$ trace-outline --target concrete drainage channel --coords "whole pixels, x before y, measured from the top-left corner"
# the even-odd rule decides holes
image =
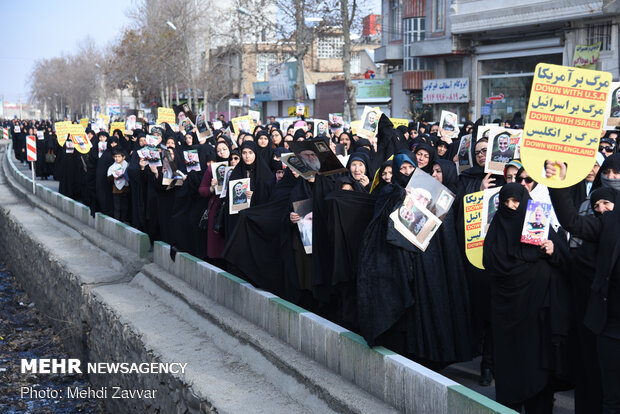
[[[382,347],[369,348],[361,337],[185,253],[177,254],[175,263],[170,260],[168,244],[156,242],[152,256],[148,251],[148,236],[102,214],[93,219],[85,206],[37,184],[35,197],[31,194],[32,181],[18,170],[4,145],[0,150],[3,176],[0,182],[0,243],[8,267],[56,327],[71,332],[66,344],[67,350],[85,366],[88,362],[167,363],[187,364],[183,373],[133,374],[90,374],[89,378],[96,389],[118,387],[124,390],[143,391],[142,398],[110,398],[110,390],[104,404],[110,412],[255,412],[284,413],[313,412],[515,413],[493,401]]]

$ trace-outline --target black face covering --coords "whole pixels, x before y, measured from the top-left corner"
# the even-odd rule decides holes
[[[600,184],[604,187],[608,187],[613,188],[620,191],[620,179],[612,179],[604,177],[603,174],[606,170],[611,169],[616,171],[620,171],[620,154],[613,154],[606,158],[600,168],[599,172],[597,176],[598,180],[595,178],[595,187],[598,187],[597,181],[600,180]]]

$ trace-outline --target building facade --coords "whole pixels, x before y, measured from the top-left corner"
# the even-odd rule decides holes
[[[242,44],[223,46],[211,50],[210,57],[212,72],[217,74],[218,89],[223,93],[214,100],[215,111],[226,112],[228,99],[233,98],[242,99],[249,108],[260,111],[264,120],[269,116],[284,117],[289,116],[290,108],[295,108],[294,94],[297,66],[294,58],[295,44],[291,42],[259,42],[255,41]],[[306,96],[305,103],[309,110],[310,117],[314,115],[314,106],[316,98],[316,85],[322,82],[343,79],[343,46],[344,42],[342,30],[334,29],[315,38],[309,51],[304,59],[304,80]],[[372,36],[352,41],[350,66],[352,78],[362,78],[367,70],[372,70],[378,78],[384,76],[381,69],[374,61],[374,50],[379,46],[378,42],[368,42]],[[279,64],[286,64],[288,80],[284,79],[284,87],[288,92],[276,96],[269,93],[269,70]],[[233,110],[235,114],[243,111]],[[344,112],[342,108],[335,112]],[[345,104],[341,100],[340,107]]]
[[[396,96],[402,89],[408,96],[412,114],[430,113],[436,121],[443,109],[458,113],[460,120],[475,119],[482,115],[489,119],[511,119],[517,111],[525,115],[535,67],[540,62],[573,66],[576,45],[591,45],[602,42],[596,69],[611,72],[616,81],[619,77],[619,41],[618,31],[620,4],[612,0],[382,0],[383,26],[382,47],[377,52],[377,61],[387,63],[394,78],[402,76],[400,88],[395,79],[393,89]],[[424,98],[424,80],[428,87],[467,81],[469,88],[466,94],[449,94],[429,100]]]

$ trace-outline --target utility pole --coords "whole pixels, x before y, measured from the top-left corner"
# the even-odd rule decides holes
[[[295,46],[296,48],[295,55],[297,63],[297,70],[295,94],[295,99],[296,103],[302,103],[305,101],[304,68],[304,58],[307,48],[305,36],[306,34],[305,18],[304,17],[305,1],[301,1],[295,2],[295,21],[296,25],[295,32]]]

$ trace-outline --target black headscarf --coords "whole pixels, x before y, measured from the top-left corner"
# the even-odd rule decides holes
[[[305,139],[305,135],[306,135],[304,130],[300,128],[295,131],[293,136],[294,140],[294,141],[298,141],[300,139]]]
[[[448,160],[452,159],[450,149],[450,144],[449,144],[445,141],[443,139],[439,139],[434,147],[437,148],[441,145],[445,146],[446,148],[446,152],[442,155],[440,156],[437,152],[436,157],[436,158],[441,159]]]
[[[215,161],[218,162],[229,161],[232,154],[232,152],[229,144],[225,141],[220,141],[222,142],[218,142],[215,148],[216,149],[215,154],[216,154]],[[219,157],[221,156],[217,155],[217,146],[221,145],[219,144],[224,145],[228,148],[229,152],[229,157],[227,158]]]
[[[458,181],[458,177],[456,169],[456,165],[452,162],[447,160],[439,159],[434,162],[434,164],[439,165],[442,171],[442,184],[455,194],[457,193]]]
[[[269,136],[266,131],[262,130],[258,130],[255,136],[255,140],[257,152],[256,151],[257,156],[264,160],[270,166],[273,158],[273,151],[271,138]],[[258,139],[262,136],[267,137],[267,144],[264,148],[258,145]]]
[[[240,148],[241,154],[245,148],[253,151],[256,155],[254,162],[249,165],[244,162],[243,157],[231,173],[230,181],[247,177],[251,178],[250,187],[253,192],[251,200],[251,206],[259,205],[268,201],[276,182],[275,177],[266,163],[257,155],[257,144],[253,141],[245,141]]]
[[[593,183],[593,189],[601,187],[610,187],[620,191],[620,179],[611,179],[603,177],[603,172],[609,169],[620,171],[620,154],[612,154],[606,158],[601,166],[597,175]]]
[[[543,251],[536,246],[521,243],[521,234],[527,208],[527,203],[530,198],[527,189],[518,183],[508,183],[502,187],[499,193],[499,205],[498,210],[492,221],[484,243],[483,262],[485,269],[504,276],[517,275],[526,272],[530,266],[544,255]],[[515,198],[520,204],[516,210],[512,210],[504,204],[509,198]]]
[[[414,156],[417,152],[421,150],[425,150],[429,154],[429,158],[428,162],[426,166],[421,168],[423,171],[429,174],[432,174],[432,170],[433,164],[436,158],[436,154],[434,148],[430,145],[426,143],[422,143],[417,146],[414,152]]]
[[[392,168],[392,164],[393,164],[392,160],[388,160],[381,164],[381,165],[377,173],[379,181],[375,188],[371,190],[373,194],[378,194],[383,187],[389,183],[384,180],[382,176],[384,172],[384,170],[388,167]],[[392,182],[392,179],[389,181]]]
[[[600,200],[606,200],[611,202],[615,204],[618,197],[618,191],[612,188],[608,187],[603,187],[598,189],[597,189],[590,194],[590,200],[591,206],[593,210],[596,203]],[[600,214],[595,212],[595,216]]]
[[[396,128],[405,138],[405,133],[408,133],[409,131],[407,127],[403,125],[401,125]]]

